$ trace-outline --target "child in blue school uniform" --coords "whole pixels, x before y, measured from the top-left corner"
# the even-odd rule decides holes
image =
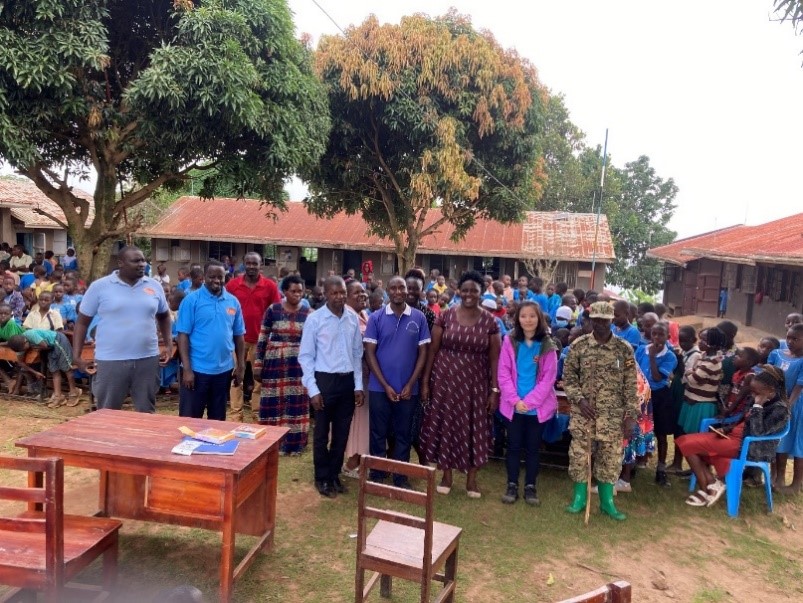
[[[669,486],[666,469],[666,462],[668,447],[668,435],[674,435],[678,418],[670,389],[670,377],[677,367],[677,357],[667,344],[668,330],[666,323],[656,323],[650,328],[651,342],[637,349],[635,355],[636,362],[646,377],[650,387],[654,430],[658,452],[658,460],[655,478],[655,483],[665,488]]]
[[[793,324],[788,330],[786,340],[787,346],[786,350],[777,349],[770,353],[768,363],[783,370],[787,395],[792,413],[789,434],[780,441],[776,453],[776,463],[774,477],[774,485],[782,491],[789,493],[799,493],[803,487],[803,405],[799,402],[803,391],[803,324]],[[794,458],[793,480],[790,485],[785,486],[785,477],[787,460],[790,456]]]

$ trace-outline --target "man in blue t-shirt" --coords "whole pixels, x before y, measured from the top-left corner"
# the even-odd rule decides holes
[[[223,263],[211,261],[207,264],[204,274],[204,284],[198,289],[187,295],[181,304],[176,330],[178,334],[177,343],[182,366],[179,406],[179,416],[202,418],[205,410],[209,419],[225,421],[230,382],[233,370],[233,385],[238,388],[242,381],[245,367],[244,354],[244,342],[245,326],[241,306],[237,298],[224,289],[226,274]]]
[[[155,400],[159,385],[159,363],[165,363],[173,356],[170,313],[162,286],[144,274],[146,260],[140,249],[129,245],[118,252],[118,270],[92,283],[81,301],[73,336],[73,359],[77,369],[87,374],[87,362],[80,357],[94,317],[98,317],[95,352],[96,375],[93,380],[93,391],[98,408],[120,409],[126,397],[130,395],[136,411],[155,413]],[[165,348],[160,351],[156,327]]]
[[[388,286],[389,303],[383,308],[371,314],[363,337],[367,362],[370,369],[369,383],[370,451],[371,456],[385,457],[387,436],[392,432],[395,437],[393,459],[409,463],[412,440],[412,425],[414,413],[419,403],[419,381],[426,359],[428,347],[431,340],[426,318],[420,310],[411,307],[406,303],[407,289],[405,280],[400,275],[390,279]],[[394,475],[393,480],[396,487],[411,488],[404,476]],[[386,476],[379,471],[370,476],[373,481],[383,481]]]

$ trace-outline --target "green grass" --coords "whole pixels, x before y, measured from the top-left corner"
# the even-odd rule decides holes
[[[742,578],[754,589],[758,578],[768,593],[783,593],[788,600],[803,599],[803,539],[780,520],[783,513],[792,518],[801,513],[798,501],[784,502],[775,517],[766,515],[762,491],[746,489],[739,520],[728,519],[723,505],[710,509],[692,509],[684,504],[687,482],[677,481],[669,491],[653,486],[651,473],[643,470],[635,477],[633,494],[619,496],[616,503],[630,518],[620,524],[600,515],[594,498],[590,525],[584,528],[582,517],[564,513],[572,488],[564,470],[543,469],[539,481],[540,508],[530,508],[522,502],[509,506],[499,502],[505,483],[504,463],[493,461],[479,473],[483,499],[470,501],[464,494],[465,479],[457,474],[451,495],[436,498],[436,520],[463,527],[458,566],[458,600],[471,602],[554,601],[589,590],[616,578],[634,583],[634,600],[663,600],[660,592],[651,588],[650,570],[663,569],[677,600],[707,602],[740,600],[731,581]],[[356,483],[348,479],[351,492],[334,500],[322,499],[313,488],[311,452],[296,458],[285,457],[280,460],[278,515],[274,550],[259,558],[236,587],[236,601],[335,602],[353,600],[356,517]],[[213,532],[126,520],[122,535],[120,553],[120,594],[116,601],[140,603],[151,599],[159,590],[182,584],[196,585],[215,601],[218,578],[219,535]],[[60,420],[58,415],[24,402],[7,401],[0,404],[0,453],[21,454],[12,444],[18,437],[44,429]],[[78,484],[92,506],[92,472],[70,469],[67,473],[67,493]],[[415,587],[395,580],[393,601],[417,601]],[[250,537],[237,537],[237,559],[241,558],[254,540]],[[159,410],[175,413],[174,405]],[[551,573],[555,584],[546,584]],[[8,478],[0,472],[0,484]]]
[[[694,595],[691,603],[718,603],[730,600],[731,598],[724,589],[717,587],[712,588],[704,588]]]

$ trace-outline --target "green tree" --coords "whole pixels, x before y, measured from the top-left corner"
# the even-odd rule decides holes
[[[774,0],[773,7],[775,12],[780,18],[781,22],[790,21],[797,32],[803,21],[803,1],[799,0]]]
[[[455,226],[454,239],[459,240],[481,215],[506,223],[520,219],[523,211],[532,207],[540,193],[539,134],[545,92],[533,67],[513,52],[501,49],[489,32],[476,32],[468,19],[453,12],[435,19],[420,15],[404,17],[398,25],[380,25],[374,16],[340,36],[322,37],[314,64],[328,89],[333,124],[328,147],[319,166],[302,174],[310,184],[309,208],[318,215],[331,215],[338,212],[361,213],[375,234],[392,239],[401,271],[414,264],[416,251],[423,238],[448,222]],[[436,205],[441,211],[440,218],[433,220],[430,211]]]
[[[672,179],[664,180],[659,177],[645,155],[619,169],[609,155],[604,188],[602,192],[602,211],[607,217],[617,258],[608,271],[608,281],[625,288],[640,288],[652,294],[660,288],[662,281],[660,264],[655,260],[646,257],[646,249],[672,242],[676,234],[666,227],[674,212],[677,188]],[[600,194],[599,188],[602,166],[602,147],[592,148],[586,145],[585,136],[572,122],[562,96],[552,95],[547,104],[543,145],[546,180],[538,207],[545,211],[595,212]]]
[[[179,188],[191,170],[209,170],[199,193],[209,198],[225,181],[236,191],[253,191],[266,200],[281,204],[283,179],[317,161],[325,146],[329,125],[325,91],[312,71],[311,54],[294,36],[292,18],[284,0],[24,0],[0,4],[0,156],[58,204],[65,214],[65,225],[75,241],[82,271],[90,279],[99,276],[107,261],[110,244],[138,227],[135,209],[160,187]],[[68,178],[87,178],[92,171],[96,175],[94,224],[87,226],[88,204],[71,193]]]
[[[641,156],[635,161],[626,163],[623,169],[616,169],[621,185],[620,195],[606,204],[609,209],[608,217],[617,257],[609,271],[609,277],[612,282],[624,288],[633,289],[639,288],[650,294],[657,292],[662,286],[662,264],[657,260],[645,257],[648,249],[670,243],[675,239],[676,233],[667,227],[676,207],[674,202],[678,189],[672,178],[665,180],[659,177],[646,156]]]

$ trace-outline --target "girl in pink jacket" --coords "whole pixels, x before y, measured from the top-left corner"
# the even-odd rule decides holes
[[[541,504],[537,496],[536,483],[539,467],[539,453],[545,424],[555,415],[557,408],[557,399],[553,389],[557,373],[557,355],[556,348],[549,335],[549,325],[538,305],[530,301],[524,301],[520,306],[515,319],[514,328],[503,341],[498,368],[498,377],[501,393],[499,410],[507,422],[508,444],[506,459],[508,482],[506,493],[502,497],[502,503],[513,504],[518,498],[521,449],[525,450],[525,477],[524,500],[531,505]]]

